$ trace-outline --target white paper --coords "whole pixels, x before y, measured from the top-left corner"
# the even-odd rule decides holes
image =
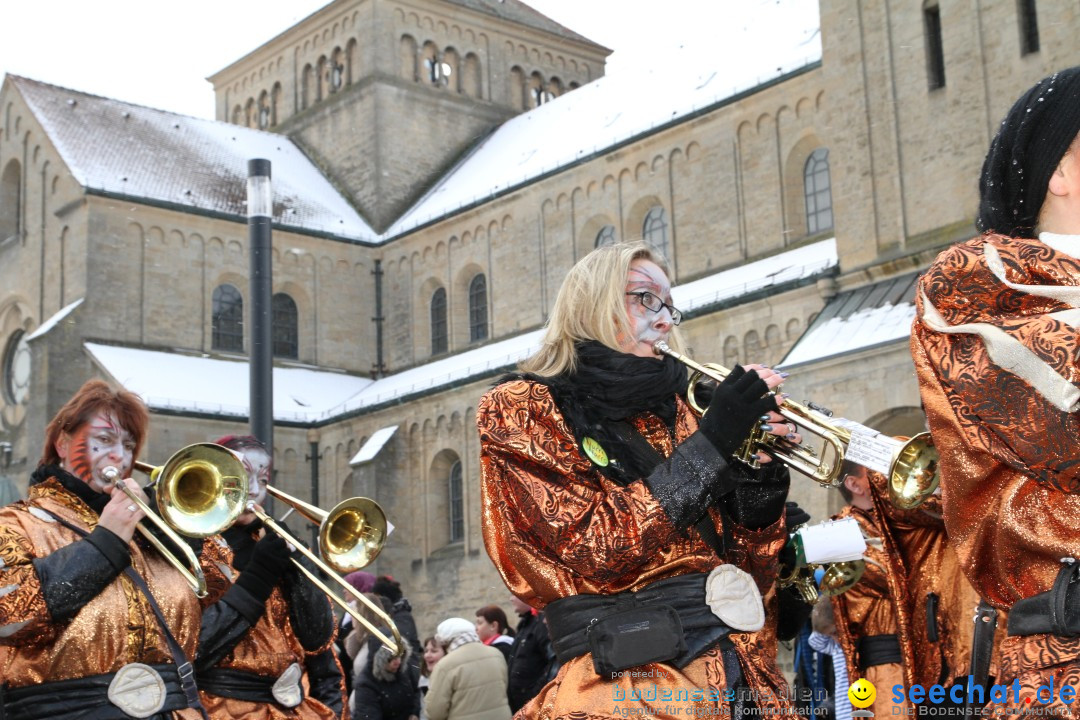
[[[867,545],[855,518],[845,518],[840,520],[828,521],[800,528],[797,532],[801,537],[807,563],[823,564],[861,559],[865,553]]]

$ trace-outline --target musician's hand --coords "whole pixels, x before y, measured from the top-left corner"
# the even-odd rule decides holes
[[[768,383],[760,378],[756,370],[749,371],[737,366],[714,391],[707,410],[700,421],[699,429],[724,456],[731,456],[749,436],[755,424],[765,422],[761,419],[777,409],[776,398],[770,392]],[[770,369],[762,371],[771,373]]]
[[[101,513],[98,524],[113,532],[125,542],[130,542],[133,537],[137,523],[144,517],[144,513],[122,490],[114,486],[111,492],[111,498]],[[148,502],[147,496],[137,482],[131,478],[127,478],[122,481],[144,502]]]

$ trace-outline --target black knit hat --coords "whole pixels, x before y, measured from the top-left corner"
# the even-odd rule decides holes
[[[1056,73],[1040,81],[1019,98],[1003,121],[985,159],[980,180],[980,202],[976,226],[983,232],[991,231],[1013,237],[1033,237],[1050,178],[1080,130],[1080,67],[1073,67]]]

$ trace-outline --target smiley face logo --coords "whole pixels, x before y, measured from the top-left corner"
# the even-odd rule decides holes
[[[876,689],[874,685],[865,679],[860,679],[851,685],[848,692],[848,696],[851,704],[857,708],[866,708],[873,704],[876,697]]]

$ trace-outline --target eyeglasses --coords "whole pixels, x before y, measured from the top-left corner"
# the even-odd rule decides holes
[[[666,307],[669,311],[673,325],[680,325],[682,318],[682,312],[671,305],[664,302],[661,298],[650,292],[646,291],[625,292],[626,295],[638,297],[640,304],[656,314]]]

